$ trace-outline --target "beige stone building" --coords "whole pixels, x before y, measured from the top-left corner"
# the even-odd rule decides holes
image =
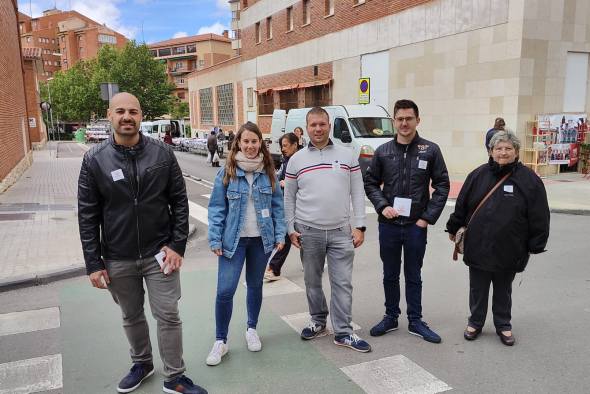
[[[391,112],[396,100],[404,98],[415,100],[420,108],[419,134],[441,145],[450,172],[466,173],[486,161],[485,135],[499,115],[504,117],[508,127],[514,130],[524,139],[526,121],[536,119],[537,114],[586,113],[590,97],[588,86],[588,55],[590,51],[590,2],[586,0],[456,0],[414,1],[410,9],[404,2],[349,1],[231,0],[235,46],[239,51],[239,57],[218,65],[191,73],[188,84],[191,101],[191,126],[205,131],[211,123],[237,127],[247,120],[257,121],[266,133],[270,130],[269,108],[283,108],[293,100],[298,107],[306,107],[309,89],[321,95],[319,86],[327,87],[326,98],[330,104],[358,104],[358,78],[371,78],[371,103],[383,105]],[[227,92],[221,102],[217,93],[221,86],[224,92],[231,88],[233,119],[221,121],[220,113],[227,113]],[[557,166],[551,166],[549,173],[557,171]]]

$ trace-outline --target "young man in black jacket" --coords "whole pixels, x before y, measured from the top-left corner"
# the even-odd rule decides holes
[[[450,183],[445,163],[441,151],[437,145],[420,137],[416,130],[420,121],[418,107],[412,100],[398,100],[394,107],[394,122],[398,132],[394,140],[377,147],[365,177],[365,192],[378,213],[380,253],[383,264],[386,315],[369,333],[373,336],[379,336],[398,328],[400,293],[400,285],[399,281],[402,249],[404,253],[404,262],[405,288],[409,324],[408,331],[432,343],[441,343],[441,338],[422,321],[422,287],[421,270],[427,242],[427,226],[435,224],[443,210],[449,193]],[[430,184],[434,190],[430,199]]]
[[[119,384],[117,390],[124,393],[132,392],[148,377],[155,373],[148,326],[144,311],[144,279],[148,292],[152,313],[158,322],[158,334],[160,354],[164,367],[162,372],[165,377],[164,393],[204,394],[208,393],[185,376],[182,341],[182,323],[179,316],[178,304],[181,294],[179,271],[188,236],[188,201],[184,180],[174,154],[168,145],[154,139],[143,137],[139,131],[142,114],[138,100],[130,93],[119,93],[112,98],[108,112],[114,131],[113,136],[85,154],[80,174],[78,194],[80,235],[88,274],[94,288],[108,289],[123,313],[123,326],[131,347],[130,352],[134,365],[128,375]],[[161,252],[165,253],[161,268],[155,256]]]

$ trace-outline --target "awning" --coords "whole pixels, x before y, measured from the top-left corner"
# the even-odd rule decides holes
[[[268,93],[273,90],[271,89],[260,89],[262,90],[257,90],[257,94],[261,95],[264,94]]]
[[[178,76],[182,75],[182,73],[178,73],[174,72],[176,73],[171,73],[172,76]]]
[[[165,59],[158,59],[157,61],[161,63],[165,63],[168,61]]]
[[[299,88],[304,88],[321,86],[328,85],[331,83],[331,80],[323,80],[325,81],[320,81],[307,83],[299,84]]]
[[[192,58],[196,56],[197,55],[186,55],[184,56],[179,56],[171,57],[170,60],[176,60],[181,59]]]
[[[273,88],[273,90],[278,91],[290,90],[294,90],[298,88],[300,86],[297,84],[295,85],[283,86],[281,87]]]

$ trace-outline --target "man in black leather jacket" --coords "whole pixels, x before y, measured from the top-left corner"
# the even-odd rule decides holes
[[[415,129],[420,122],[417,104],[409,100],[398,100],[394,108],[394,120],[398,133],[394,140],[377,147],[365,177],[365,192],[378,213],[380,253],[383,264],[386,313],[381,321],[369,331],[372,336],[379,336],[398,328],[400,293],[400,285],[399,281],[402,249],[404,256],[405,289],[409,324],[408,331],[432,343],[441,343],[441,338],[422,321],[422,287],[421,270],[427,242],[427,225],[434,225],[443,211],[450,188],[448,173],[441,151],[437,145],[420,137]],[[430,185],[435,190],[430,197]]]
[[[181,295],[179,271],[187,243],[189,207],[184,180],[173,151],[163,142],[142,136],[139,130],[142,114],[138,100],[130,93],[119,93],[112,98],[108,112],[114,131],[113,136],[85,154],[80,172],[78,194],[80,235],[88,274],[94,287],[108,290],[123,312],[123,326],[131,347],[130,352],[134,366],[116,389],[120,392],[132,392],[145,379],[155,373],[148,327],[144,312],[144,279],[148,292],[152,313],[158,322],[159,349],[164,367],[162,372],[165,377],[164,391],[171,393],[207,393],[204,389],[195,385],[182,373],[186,370],[182,355],[182,324],[178,311],[178,301]],[[154,255],[165,252],[162,268]]]

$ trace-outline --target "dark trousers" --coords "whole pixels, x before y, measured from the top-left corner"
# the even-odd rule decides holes
[[[401,312],[399,305],[400,301],[400,278],[402,250],[404,257],[405,293],[406,297],[408,321],[422,320],[422,307],[421,303],[422,289],[421,270],[427,242],[427,229],[414,224],[399,225],[384,223],[379,223],[379,232],[380,254],[383,264],[385,300],[386,316],[397,319]]]
[[[484,271],[477,268],[469,267],[470,287],[469,305],[471,313],[468,323],[472,328],[479,329],[483,328],[486,318],[488,307],[489,294],[490,284],[493,284],[492,308],[494,325],[497,331],[511,331],[511,310],[512,302],[511,298],[512,288],[512,284],[517,272],[494,272]]]
[[[217,151],[216,149],[209,149],[209,152],[211,156],[212,163],[211,163],[213,167],[217,167],[216,162],[213,161],[214,156]]]
[[[288,233],[285,238],[285,244],[281,251],[277,252],[273,257],[269,263],[269,267],[273,272],[276,276],[280,276],[281,269],[288,255],[292,245],[291,240]]]

